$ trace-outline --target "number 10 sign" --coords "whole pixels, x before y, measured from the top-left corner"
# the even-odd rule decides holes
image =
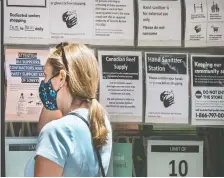
[[[203,141],[188,141],[168,140],[148,140],[148,144],[147,165],[147,176],[150,177],[203,177]]]

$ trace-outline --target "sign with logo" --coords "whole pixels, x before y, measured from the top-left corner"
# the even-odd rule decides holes
[[[185,38],[185,46],[188,47],[197,47],[218,46],[223,46],[224,42],[224,1],[222,0],[185,0],[186,13]]]
[[[145,53],[146,79],[146,109],[145,122],[150,123],[165,123],[186,124],[188,123],[189,107],[189,87],[188,83],[189,79],[188,72],[188,55],[183,53],[149,53]]]
[[[147,176],[150,177],[203,177],[203,141],[190,141],[168,140],[148,140],[147,157]]]
[[[63,41],[67,41],[79,43],[99,45],[121,45],[134,46],[134,4],[133,0],[111,1],[87,0],[49,0],[49,9],[50,19],[49,23],[50,33],[50,42],[54,44]]]
[[[27,163],[34,155],[35,157],[36,145],[37,139],[35,138],[6,138],[5,141],[5,161],[6,177],[24,177],[24,170]]]
[[[114,143],[113,146],[113,176],[116,177],[132,177],[132,144],[128,143]]]
[[[191,99],[192,105],[192,125],[223,125],[224,123],[224,83],[224,56],[214,55],[192,55],[191,58],[191,89],[192,101]]]

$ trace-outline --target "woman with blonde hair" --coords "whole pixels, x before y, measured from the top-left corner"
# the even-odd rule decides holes
[[[61,43],[56,48],[49,56],[44,68],[45,79],[41,82],[39,90],[40,98],[44,106],[43,112],[49,111],[61,113],[63,117],[59,119],[52,120],[48,122],[44,122],[45,124],[41,130],[38,139],[35,159],[30,160],[27,165],[25,171],[25,176],[52,177],[60,176],[79,177],[83,177],[105,176],[108,169],[111,155],[112,145],[112,132],[110,123],[103,108],[96,98],[99,79],[99,70],[97,61],[92,51],[84,45],[76,44]]]

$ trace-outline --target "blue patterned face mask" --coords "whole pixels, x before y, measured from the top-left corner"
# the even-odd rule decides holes
[[[57,101],[56,103],[57,93],[60,89],[60,87],[56,92],[53,88],[51,80],[59,74],[55,75],[49,79],[47,83],[46,83],[43,81],[42,80],[39,88],[39,96],[42,102],[46,109],[51,110],[58,110]]]

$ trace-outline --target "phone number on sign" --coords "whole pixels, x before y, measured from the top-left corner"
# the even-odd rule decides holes
[[[196,117],[199,118],[224,118],[224,113],[196,113]]]

